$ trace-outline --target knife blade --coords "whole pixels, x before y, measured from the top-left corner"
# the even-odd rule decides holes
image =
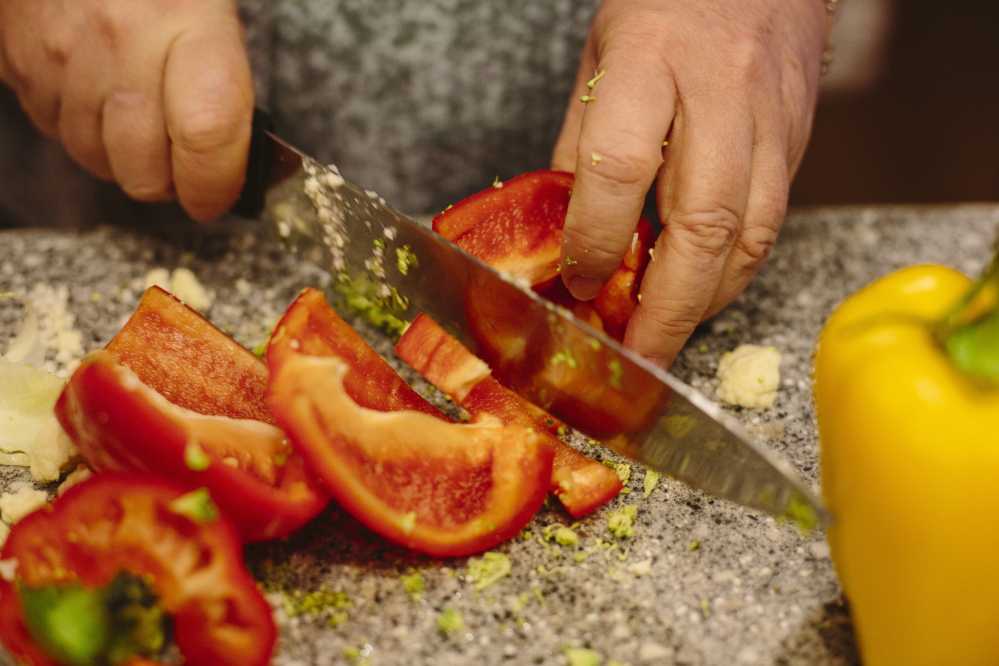
[[[233,212],[266,221],[286,246],[332,274],[342,298],[375,310],[384,321],[400,323],[423,311],[489,364],[498,379],[563,422],[633,460],[714,496],[793,520],[804,528],[831,524],[833,518],[788,464],[748,435],[735,420],[699,392],[533,292],[529,286],[496,271],[458,247],[390,207],[381,197],[347,182],[335,167],[322,165],[263,129],[256,127],[243,197]]]

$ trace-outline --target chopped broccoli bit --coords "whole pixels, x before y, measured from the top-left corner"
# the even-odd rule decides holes
[[[546,539],[554,539],[557,544],[564,546],[575,546],[579,544],[578,536],[574,530],[569,527],[555,523],[545,528],[543,532]]]
[[[295,590],[291,592],[285,592],[282,597],[282,604],[286,615],[290,618],[302,615],[318,615],[329,614],[333,624],[339,622],[342,618],[338,616],[337,611],[343,611],[352,605],[348,595],[344,592],[335,592],[324,587],[317,590],[306,592],[302,590]]]
[[[638,505],[624,505],[619,509],[611,513],[608,517],[608,529],[616,536],[620,538],[627,538],[635,535],[635,531],[633,527],[638,511]]]
[[[405,591],[410,594],[414,601],[419,601],[425,588],[424,582],[422,574],[419,570],[415,570],[410,573],[400,574],[400,581]]]
[[[411,250],[409,245],[405,245],[401,248],[396,248],[397,262],[397,268],[402,275],[408,275],[409,269],[412,267],[419,267],[419,263],[416,256]]]
[[[462,631],[465,626],[461,613],[453,608],[449,608],[444,610],[437,620],[438,629],[445,634]]]
[[[219,510],[213,501],[207,488],[203,487],[179,496],[169,504],[170,511],[185,516],[199,523],[211,523],[219,518]]]
[[[623,368],[620,362],[616,359],[615,359],[608,362],[608,369],[610,370],[611,374],[609,381],[611,387],[619,390],[622,386]]]
[[[790,499],[786,508],[779,518],[793,522],[800,532],[805,533],[810,532],[817,527],[819,520],[817,513],[814,508],[805,498],[798,494],[794,494]]]
[[[565,362],[570,368],[575,369],[578,367],[578,362],[572,350],[567,348],[554,354],[551,359],[551,363],[554,365]]]
[[[681,439],[691,432],[696,424],[694,417],[688,415],[674,414],[667,417],[665,423],[666,429],[669,435],[676,439]]]
[[[508,556],[502,553],[490,551],[483,554],[481,558],[469,558],[467,579],[474,584],[475,590],[481,590],[495,583],[502,578],[510,574],[511,564]]]
[[[629,483],[632,469],[629,463],[615,463],[613,468],[624,486]]]
[[[643,482],[643,498],[648,498],[655,488],[661,477],[661,473],[651,469],[647,470]]]

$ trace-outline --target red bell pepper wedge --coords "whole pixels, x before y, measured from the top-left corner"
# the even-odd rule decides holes
[[[560,423],[542,410],[504,386],[489,374],[488,367],[428,316],[420,313],[397,342],[396,353],[429,381],[451,396],[471,415],[490,414],[506,425],[518,425],[533,428],[555,452],[549,489],[561,502],[572,517],[581,517],[616,496],[624,486],[615,471],[583,454],[551,434]]]
[[[266,360],[271,372],[294,355],[303,354],[315,356],[338,356],[358,371],[346,376],[345,387],[350,398],[362,407],[380,411],[415,410],[446,420],[450,420],[409,386],[384,359],[360,337],[358,333],[329,306],[323,293],[313,288],[305,288],[288,308],[275,328],[267,345]]]
[[[481,552],[510,538],[526,525],[545,499],[554,452],[529,428],[502,426],[495,418],[472,424],[456,424],[434,413],[435,409],[407,386],[375,352],[341,320],[318,293],[306,292],[293,304],[273,334],[266,356],[271,374],[269,404],[278,421],[341,506],[374,531],[399,544],[434,556],[449,557]]]
[[[199,413],[262,421],[273,424],[274,420],[268,410],[264,397],[268,382],[266,364],[199,314],[159,287],[154,286],[146,290],[136,310],[106,347],[143,382],[175,404]]]
[[[136,621],[134,613],[116,616],[108,597],[100,596],[122,573],[140,581],[152,592],[152,599],[139,612],[158,609],[170,617],[177,646],[188,666],[265,666],[271,659],[277,636],[271,610],[244,565],[241,543],[233,525],[224,517],[185,512],[181,505],[192,498],[187,489],[160,477],[113,472],[98,474],[68,490],[48,508],[28,515],[13,527],[0,557],[14,567],[14,575],[0,578],[0,639],[9,650],[30,666],[54,666],[65,658],[52,656],[53,645],[79,647],[79,643],[58,641],[47,635],[37,618],[50,619],[59,636],[72,635],[70,624],[93,629],[95,618],[87,614],[59,613],[57,608],[35,606],[37,595],[70,589],[97,599],[98,619],[108,613],[109,622],[97,625],[108,630]],[[86,632],[85,641],[98,650],[111,649],[99,637]],[[141,631],[131,634],[127,645],[150,646]],[[154,654],[140,654],[126,663],[150,664]]]
[[[286,537],[314,518],[328,504],[329,496],[287,441],[263,401],[259,378],[268,379],[265,364],[201,317],[156,287],[146,293],[138,311],[106,349],[90,353],[71,377],[56,404],[56,417],[94,470],[127,470],[164,475],[190,488],[207,487],[216,503],[232,518],[246,542]],[[168,390],[178,405],[159,393]],[[139,370],[119,362],[123,359]]]
[[[589,306],[572,297],[557,278],[559,270],[561,237],[574,178],[571,173],[549,170],[541,170],[521,175],[473,195],[449,208],[433,219],[433,230],[494,268],[528,280],[540,294],[574,312],[577,316],[619,340],[623,338],[626,324],[638,302],[638,289],[655,240],[652,225],[642,217],[637,220],[634,238],[619,268]]]

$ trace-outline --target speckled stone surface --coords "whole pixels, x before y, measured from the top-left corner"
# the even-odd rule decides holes
[[[540,539],[547,525],[572,523],[555,502],[541,511],[528,528],[532,538],[519,537],[495,549],[510,556],[511,575],[479,591],[467,577],[469,559],[434,560],[385,544],[335,508],[288,541],[248,548],[249,561],[271,593],[282,626],[277,666],[366,663],[372,665],[567,664],[566,647],[593,649],[606,663],[726,666],[741,664],[854,664],[858,661],[848,614],[821,533],[803,537],[792,527],[665,480],[643,499],[643,469],[632,469],[630,491],[578,523],[579,547],[564,547]],[[718,357],[742,342],[773,345],[783,354],[783,380],[776,405],[770,410],[731,410],[735,417],[760,434],[811,483],[818,484],[818,451],[809,384],[810,355],[823,320],[846,294],[897,267],[920,262],[943,262],[973,275],[985,265],[999,216],[999,205],[968,205],[936,208],[853,208],[792,211],[773,256],[743,297],[698,330],[674,367],[677,375],[711,395]],[[208,317],[248,346],[261,342],[267,328],[303,285],[324,285],[326,275],[293,259],[264,240],[240,234],[230,238],[203,238],[186,246],[106,229],[79,234],[41,230],[0,232],[0,291],[29,292],[38,282],[68,288],[70,308],[88,349],[105,344],[136,305],[144,273],[155,266],[189,266],[217,296]],[[331,611],[286,618],[281,596],[323,589],[344,593],[349,600],[330,627]],[[618,540],[606,530],[607,514],[622,504],[638,504],[637,535]],[[0,301],[0,344],[6,343],[21,308],[8,298]],[[460,613],[464,628],[444,633],[437,620],[448,608]],[[425,588],[416,596],[404,586],[404,577],[419,571]],[[618,459],[574,437],[572,442],[598,458]],[[367,328],[364,333],[387,355],[391,345]],[[425,383],[401,368],[419,390],[440,402]],[[2,471],[4,485],[24,477],[19,469]]]

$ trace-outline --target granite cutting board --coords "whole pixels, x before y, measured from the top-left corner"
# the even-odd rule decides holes
[[[579,547],[562,547],[541,538],[547,525],[574,523],[553,501],[539,512],[524,534],[498,548],[512,560],[512,574],[479,591],[467,578],[469,559],[433,560],[384,543],[335,508],[286,542],[248,547],[250,563],[269,593],[282,629],[276,666],[342,664],[445,666],[455,664],[567,664],[566,648],[591,648],[608,664],[857,664],[852,628],[822,533],[805,536],[765,515],[715,500],[665,478],[643,498],[644,470],[633,465],[628,492],[578,522]],[[751,286],[735,303],[697,330],[673,371],[711,397],[718,357],[742,342],[775,346],[782,355],[782,384],[773,409],[730,411],[818,487],[817,444],[809,381],[810,356],[822,322],[841,297],[895,268],[917,262],[942,262],[974,275],[985,265],[999,214],[999,205],[970,205],[939,207],[863,207],[791,211],[774,254]],[[167,242],[113,228],[78,234],[43,230],[0,231],[0,292],[65,294],[66,310],[86,349],[104,346],[136,306],[145,274],[154,267],[189,267],[216,297],[206,316],[244,344],[254,347],[303,286],[328,286],[328,276],[251,233]],[[637,535],[619,540],[607,531],[606,516],[622,504],[638,504]],[[342,592],[346,603],[317,613],[294,614],[296,596],[318,590]],[[377,332],[356,324],[422,393],[448,410],[454,407],[391,356],[391,343]],[[22,310],[15,300],[0,298],[0,350],[11,335]],[[614,455],[573,434],[571,442],[595,457],[621,463]],[[437,619],[448,609],[461,613],[462,630],[441,631]],[[0,479],[4,486],[29,477],[22,468],[3,468]],[[423,582],[422,592],[409,585],[417,571]]]

